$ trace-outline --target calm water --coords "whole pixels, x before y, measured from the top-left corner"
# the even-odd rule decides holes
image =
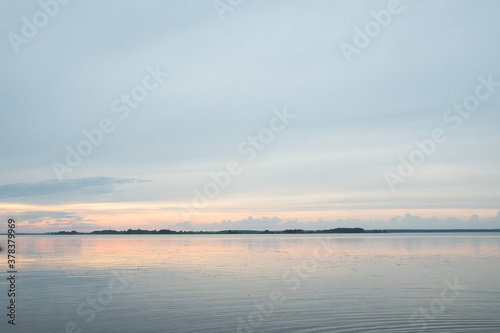
[[[152,332],[500,332],[500,235],[484,233],[459,234],[304,235],[134,236],[18,236],[18,271],[16,285],[16,327],[7,324],[7,312],[9,283],[6,278],[6,253],[2,254],[2,278],[0,284],[1,332],[43,333],[80,332],[118,332],[123,333]],[[0,236],[0,240],[5,243],[6,236]]]

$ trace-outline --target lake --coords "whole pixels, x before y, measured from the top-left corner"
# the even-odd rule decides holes
[[[8,324],[10,276],[7,272],[7,254],[3,253],[2,278],[0,284],[1,332],[43,333],[80,332],[138,333],[180,332],[500,332],[500,233],[391,233],[387,234],[221,235],[17,235],[15,287],[16,325]],[[5,246],[7,235],[0,237]]]

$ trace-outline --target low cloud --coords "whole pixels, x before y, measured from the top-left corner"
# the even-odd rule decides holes
[[[94,220],[85,217],[75,212],[53,211],[29,211],[27,212],[15,212],[5,213],[2,219],[13,218],[16,222],[18,230],[16,231],[21,233],[54,231],[65,230],[93,230],[101,228],[101,226],[97,225]]]
[[[367,229],[500,229],[500,210],[495,216],[491,217],[480,217],[475,214],[468,218],[464,219],[460,219],[455,217],[445,218],[432,217],[428,218],[424,218],[417,215],[407,214],[403,216],[396,216],[384,221],[380,220],[370,220],[348,219],[326,220],[321,219],[314,221],[301,222],[297,220],[286,220],[276,217],[267,217],[257,218],[249,217],[246,219],[236,221],[226,220],[217,223],[207,224],[195,224],[189,221],[169,226],[175,230],[202,230],[206,231],[223,230],[273,230],[294,229],[317,230],[341,227],[361,227]]]
[[[273,230],[280,229],[284,222],[283,220],[277,217],[270,217],[254,218],[250,216],[246,219],[237,221],[225,220],[217,223],[205,224],[194,224],[189,221],[177,224],[172,227],[178,230],[203,230],[207,231],[218,230],[226,230],[230,229],[235,230],[263,230],[268,229]]]
[[[277,230],[292,229],[319,230],[343,227],[361,227],[365,229],[500,229],[500,210],[495,216],[481,217],[475,214],[467,218],[462,219],[454,217],[444,218],[433,217],[425,218],[417,215],[407,214],[403,216],[396,216],[386,220],[371,220],[347,219],[304,221],[292,220],[285,220],[275,216],[258,218],[249,217],[241,220],[224,220],[219,222],[206,224],[199,224],[188,221],[172,224],[164,224],[158,223],[143,225],[124,225],[120,227],[99,225],[98,221],[88,218],[76,212],[56,211],[31,211],[27,212],[4,212],[2,219],[14,218],[19,226],[19,232],[43,232],[67,230],[87,231],[110,229],[121,230],[142,228],[147,229],[165,229],[189,231],[249,230]]]

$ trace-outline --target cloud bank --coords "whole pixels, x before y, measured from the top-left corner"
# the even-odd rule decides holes
[[[430,217],[432,218],[423,218],[417,215],[407,214],[403,216],[396,216],[385,221],[377,220],[342,219],[332,220],[321,220],[302,222],[295,220],[284,220],[277,217],[249,218],[237,221],[225,220],[217,223],[207,224],[195,224],[188,221],[170,226],[176,230],[208,230],[212,231],[219,230],[274,230],[293,229],[318,230],[342,227],[361,227],[367,229],[500,229],[500,210],[494,217],[481,217],[474,215],[467,219]]]

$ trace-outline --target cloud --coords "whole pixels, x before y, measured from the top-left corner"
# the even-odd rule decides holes
[[[325,220],[321,219],[314,221],[301,222],[297,220],[286,220],[276,217],[271,217],[254,218],[250,216],[246,219],[236,221],[226,220],[217,223],[207,224],[194,224],[188,221],[170,226],[174,230],[203,230],[207,231],[222,230],[263,230],[267,229],[272,230],[297,229],[314,230],[318,230],[342,227],[361,227],[367,229],[500,229],[500,210],[497,215],[492,217],[480,217],[474,214],[469,219],[460,219],[455,217],[441,218],[436,217],[424,218],[417,215],[407,214],[403,216],[395,216],[385,221],[379,220],[342,219],[330,220]]]
[[[51,225],[71,224],[75,224],[74,225],[82,223],[84,221],[84,217],[74,212],[48,211],[30,211],[28,212],[21,212],[16,214],[16,219],[20,222],[25,222],[29,224],[36,224],[50,220],[52,220]]]
[[[73,193],[94,195],[108,193],[114,190],[116,186],[146,182],[147,180],[122,178],[104,177],[93,177],[91,178],[83,178],[63,180],[61,181],[53,179],[43,181],[35,183],[19,183],[0,185],[0,199],[26,198],[43,196],[64,195],[73,194]]]
[[[250,230],[279,229],[281,224],[283,224],[283,220],[277,217],[270,217],[254,218],[250,216],[246,219],[237,221],[226,220],[216,223],[199,225],[191,223],[190,221],[184,221],[186,222],[176,224],[174,227],[179,230],[201,230],[223,230],[231,229],[244,230]]]
[[[78,230],[93,230],[101,228],[102,226],[97,225],[94,220],[87,218],[80,214],[74,212],[56,211],[24,211],[22,212],[7,212],[3,214],[4,218],[12,218],[16,221],[18,228],[17,232],[35,232],[56,231],[65,229]]]
[[[14,218],[20,226],[20,232],[42,232],[66,230],[90,231],[107,229],[124,230],[129,228],[156,229],[165,229],[189,231],[250,230],[278,230],[291,229],[320,230],[343,227],[361,227],[365,229],[500,229],[500,210],[495,216],[483,217],[474,214],[467,218],[450,217],[446,218],[431,217],[425,218],[418,215],[407,214],[402,216],[395,216],[386,220],[337,219],[333,220],[320,219],[312,221],[299,221],[295,219],[287,220],[277,217],[267,217],[255,218],[250,216],[245,219],[233,221],[229,220],[206,224],[200,224],[189,221],[172,224],[165,224],[157,222],[147,225],[126,225],[120,227],[105,225],[100,225],[98,221],[85,217],[85,215],[70,211],[25,211],[23,212],[7,212],[3,215],[3,219]]]

